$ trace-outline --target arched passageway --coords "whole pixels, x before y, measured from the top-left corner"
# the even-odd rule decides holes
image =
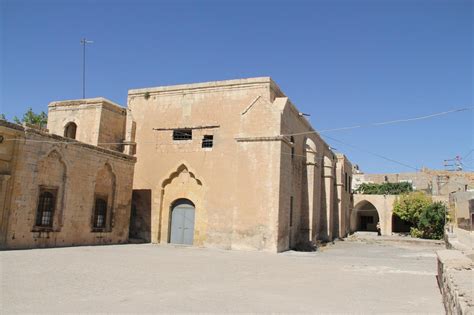
[[[194,235],[195,211],[195,205],[190,200],[186,199],[179,199],[172,203],[171,216],[170,243],[176,244],[180,244],[193,245]]]
[[[370,231],[377,232],[377,224],[380,220],[378,212],[375,206],[370,202],[365,200],[360,202],[354,207],[353,212],[352,223],[354,231]]]

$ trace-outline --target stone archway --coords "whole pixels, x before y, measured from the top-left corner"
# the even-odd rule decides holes
[[[380,223],[380,217],[379,212],[375,206],[371,202],[366,200],[362,200],[354,206],[351,218],[351,230],[356,231],[361,231],[376,232],[377,230],[376,226],[379,221]]]
[[[171,172],[169,176],[163,180],[161,187],[161,194],[160,211],[158,215],[158,220],[152,218],[152,242],[157,242],[166,243],[171,242],[171,232],[173,221],[173,211],[178,200],[188,200],[193,206],[193,213],[195,220],[193,227],[192,245],[203,245],[206,240],[207,232],[207,211],[203,204],[204,196],[203,184],[185,164],[181,164],[175,171]],[[182,210],[178,210],[184,213],[188,211]]]

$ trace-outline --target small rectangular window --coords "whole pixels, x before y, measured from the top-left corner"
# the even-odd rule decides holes
[[[202,141],[202,148],[212,148],[213,146],[213,135],[204,135]]]
[[[192,140],[192,129],[176,129],[174,130],[173,131],[173,140],[175,141],[188,140]]]

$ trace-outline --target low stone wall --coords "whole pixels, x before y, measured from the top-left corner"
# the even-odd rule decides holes
[[[447,314],[474,314],[473,284],[474,274],[474,265],[472,260],[466,256],[461,251],[453,250],[442,250],[437,252],[438,260],[438,282],[442,295]]]

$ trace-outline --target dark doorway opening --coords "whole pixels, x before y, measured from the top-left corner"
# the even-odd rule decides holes
[[[410,228],[413,226],[410,222],[403,220],[395,214],[393,214],[392,217],[392,232],[395,233],[408,233],[410,232]]]
[[[151,242],[151,189],[143,189],[141,190],[133,190],[132,199],[131,215],[130,220],[129,234],[129,238],[131,242]]]

